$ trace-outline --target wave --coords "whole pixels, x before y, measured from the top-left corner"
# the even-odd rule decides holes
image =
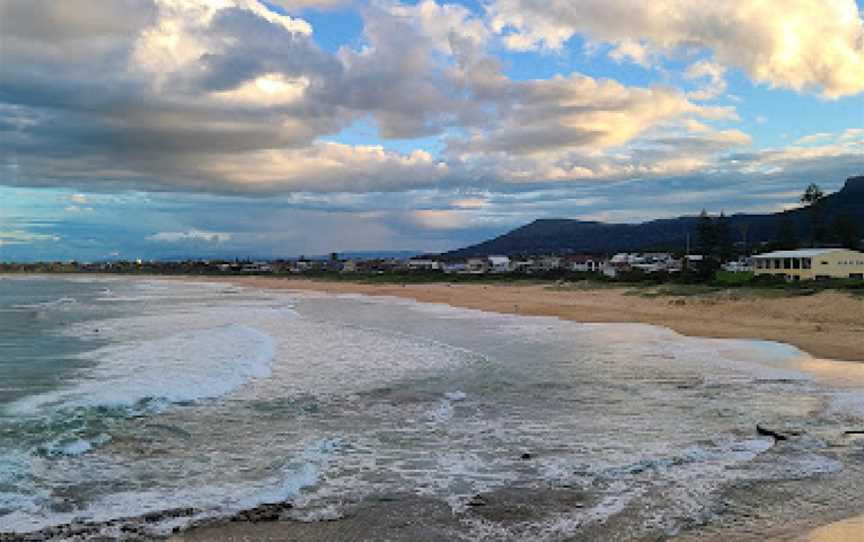
[[[274,355],[274,341],[270,336],[246,325],[230,325],[222,327],[176,334],[148,341],[123,343],[100,348],[83,355],[96,363],[95,367],[83,372],[75,383],[66,388],[24,399],[11,405],[9,410],[14,414],[32,414],[49,409],[54,411],[84,407],[130,407],[146,402],[151,404],[187,402],[227,395],[250,380],[269,376]]]

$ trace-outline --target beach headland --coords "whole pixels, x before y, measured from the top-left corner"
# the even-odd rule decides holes
[[[574,282],[549,283],[378,283],[257,276],[232,276],[228,277],[195,277],[187,280],[225,282],[259,288],[315,291],[334,294],[359,294],[373,296],[390,296],[494,312],[556,317],[566,320],[589,323],[643,323],[668,327],[684,335],[713,338],[755,339],[788,343],[817,358],[864,362],[864,297],[836,291],[824,291],[807,295],[797,295],[782,291],[733,289],[704,291],[658,287],[639,287]]]

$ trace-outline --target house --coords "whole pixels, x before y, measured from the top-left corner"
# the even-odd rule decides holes
[[[531,259],[523,259],[511,261],[511,268],[513,272],[520,273],[531,273],[535,271],[536,265],[535,260]]]
[[[506,273],[510,271],[510,258],[506,256],[488,256],[489,271],[493,273]]]
[[[569,257],[568,261],[570,270],[577,272],[599,272],[605,262],[601,258],[587,255],[577,255]]]
[[[442,262],[441,267],[442,271],[447,274],[455,274],[466,273],[468,270],[468,265],[464,262]]]
[[[550,271],[554,271],[561,269],[561,265],[563,261],[563,258],[556,256],[543,256],[537,261],[536,270],[540,273],[547,273]]]
[[[752,259],[743,257],[737,260],[727,262],[723,264],[722,269],[729,272],[738,273],[749,272],[753,270],[752,263]]]
[[[440,264],[438,261],[429,259],[412,259],[407,262],[408,269],[412,271],[436,271],[440,270]]]
[[[466,263],[467,271],[469,273],[480,274],[488,272],[489,268],[489,263],[488,259],[484,258],[469,258]]]
[[[781,276],[789,280],[805,280],[837,278],[864,280],[864,253],[847,249],[837,248],[815,248],[807,249],[771,252],[753,256],[754,274],[761,275]]]

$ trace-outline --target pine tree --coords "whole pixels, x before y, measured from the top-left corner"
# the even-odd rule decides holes
[[[843,247],[855,250],[860,247],[861,234],[855,221],[846,211],[836,217],[832,225],[832,233],[837,240]]]
[[[721,263],[727,261],[731,258],[733,251],[731,232],[728,219],[723,211],[715,221],[714,228],[714,233],[716,241],[716,248],[715,253]]]
[[[811,246],[815,247],[818,242],[824,238],[824,209],[822,204],[824,197],[824,193],[817,184],[811,183],[806,189],[799,201],[807,207],[809,211],[811,226]]]
[[[798,248],[798,239],[794,224],[789,214],[785,212],[781,217],[777,228],[777,232],[775,236],[777,248],[784,250],[792,250]]]
[[[716,229],[712,219],[704,208],[699,216],[697,224],[697,245],[701,254],[707,257],[714,253],[717,243]]]

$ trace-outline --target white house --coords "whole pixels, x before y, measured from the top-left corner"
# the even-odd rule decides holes
[[[436,271],[440,269],[440,265],[438,261],[429,259],[412,259],[407,262],[408,269],[414,271]]]
[[[484,258],[469,258],[466,263],[467,271],[469,273],[479,274],[486,273],[489,268],[489,263],[488,259]]]
[[[505,273],[510,271],[510,258],[506,256],[488,256],[489,271],[493,273]]]

